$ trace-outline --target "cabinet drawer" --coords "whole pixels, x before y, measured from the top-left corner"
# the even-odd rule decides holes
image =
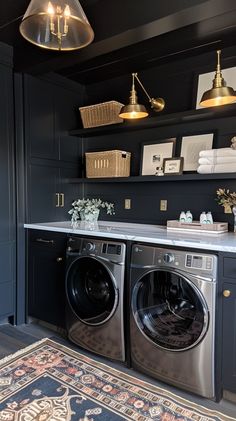
[[[236,283],[236,258],[230,257],[224,257],[223,262],[223,276],[230,279]]]
[[[58,249],[65,250],[66,244],[67,235],[65,234],[48,231],[38,230],[30,230],[29,233],[29,242],[30,246],[35,245],[33,246],[38,246],[44,248],[48,248],[52,249],[53,248]]]

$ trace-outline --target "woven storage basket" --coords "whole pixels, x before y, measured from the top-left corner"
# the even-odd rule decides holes
[[[119,116],[120,109],[124,105],[115,101],[109,101],[103,103],[82,107],[79,108],[83,125],[84,128],[88,128],[118,123],[122,123],[124,121]]]
[[[95,152],[85,153],[86,159],[86,174],[87,178],[117,177],[128,177],[130,174],[130,162],[131,154],[132,153],[118,150],[110,150],[112,151]]]

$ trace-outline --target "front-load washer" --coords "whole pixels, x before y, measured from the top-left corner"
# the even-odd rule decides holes
[[[124,243],[103,240],[83,238],[73,236],[68,239],[67,250],[66,293],[67,300],[66,307],[66,325],[69,339],[76,344],[86,349],[98,354],[114,360],[125,361],[125,350],[123,306],[125,261],[125,257],[126,247]]]
[[[136,244],[132,246],[131,269],[131,306],[130,325],[131,363],[134,368],[167,383],[208,398],[213,398],[215,394],[215,316],[216,294],[217,256],[211,254],[161,248]]]

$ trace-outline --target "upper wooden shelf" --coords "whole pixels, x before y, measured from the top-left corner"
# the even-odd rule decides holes
[[[140,120],[141,121],[126,121],[120,124],[116,124],[84,129],[77,129],[69,131],[69,134],[73,136],[85,137],[89,137],[103,135],[128,131],[132,131],[136,130],[153,128],[157,127],[170,125],[179,124],[186,122],[208,120],[219,118],[236,116],[236,104],[225,105],[220,107],[214,107],[202,109],[192,110],[181,112],[169,114],[158,114],[157,116]]]

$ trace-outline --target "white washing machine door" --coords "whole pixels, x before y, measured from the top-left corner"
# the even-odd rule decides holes
[[[78,319],[84,323],[94,326],[102,324],[108,321],[113,316],[118,304],[118,292],[112,275],[106,266],[95,258],[91,257],[79,257],[73,261],[67,271],[66,286],[67,299],[73,311]]]
[[[135,284],[132,295],[132,310],[135,321],[142,334],[150,341],[158,347],[171,351],[183,351],[191,348],[197,345],[203,338],[207,330],[209,322],[209,314],[207,305],[201,293],[191,280],[176,271],[156,269],[144,274]]]

